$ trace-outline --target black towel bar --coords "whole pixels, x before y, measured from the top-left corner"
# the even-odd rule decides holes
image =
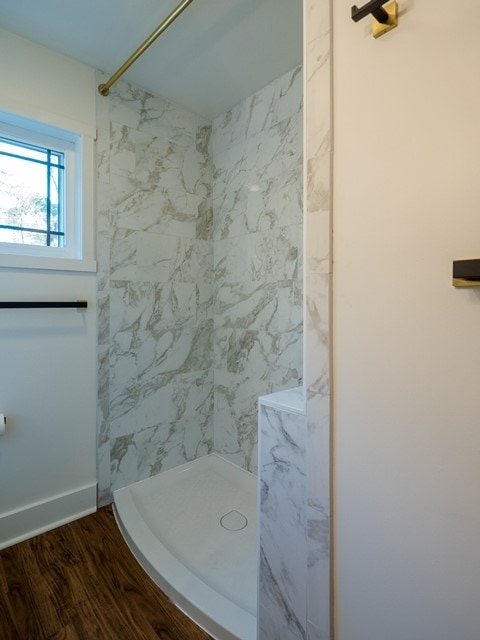
[[[73,302],[51,301],[44,302],[36,301],[16,301],[0,302],[0,309],[21,309],[60,308],[69,308],[84,309],[88,307],[88,304],[86,300],[78,300]]]

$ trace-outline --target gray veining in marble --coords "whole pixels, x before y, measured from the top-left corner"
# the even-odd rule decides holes
[[[263,511],[260,622],[262,640],[300,638],[327,640],[330,636],[329,550],[330,528],[329,476],[330,418],[329,324],[331,260],[329,2],[306,2],[306,148],[303,162],[302,68],[297,68],[271,83],[211,123],[136,87],[120,81],[107,99],[98,97],[97,204],[99,389],[98,402],[98,462],[99,504],[110,501],[111,491],[214,450],[251,471],[257,470],[257,397],[300,385],[305,372],[307,418],[264,409],[268,423],[266,447],[260,451]],[[303,213],[303,165],[307,174],[306,207]],[[306,362],[303,366],[303,306],[305,310]],[[286,540],[294,541],[295,554],[283,547]],[[302,273],[306,269],[304,293]]]
[[[272,640],[305,638],[309,640],[331,640],[330,540],[331,530],[330,501],[330,359],[331,355],[330,322],[332,261],[331,256],[331,100],[330,35],[331,21],[329,0],[304,0],[305,127],[305,159],[306,181],[304,224],[304,258],[300,256],[298,268],[305,267],[304,320],[305,349],[303,415],[282,403],[282,394],[274,394],[261,399],[260,417],[259,476],[261,486],[260,529],[261,549],[259,587],[259,639]],[[240,177],[238,154],[228,157],[228,172],[222,182],[238,185]],[[281,300],[272,296],[271,303],[259,308],[268,321],[270,330],[277,325],[279,318],[276,306]],[[267,215],[259,219],[263,229],[268,228],[271,192],[268,186],[259,183],[259,192],[266,206]],[[290,305],[288,293],[282,304],[282,317],[293,325],[297,320],[294,305]],[[241,230],[236,214],[246,200],[229,198],[236,206],[230,220],[234,229]],[[224,149],[234,137],[226,135],[227,123],[222,123],[222,136],[217,143]],[[285,278],[295,277],[288,259],[280,262]],[[248,128],[251,121],[237,110],[231,117]],[[261,93],[261,105],[269,104],[273,92]],[[216,260],[225,274],[229,271],[228,261]],[[265,126],[266,119],[252,119],[254,126]],[[299,456],[299,433],[306,455]],[[223,230],[214,228],[214,232],[224,242]],[[268,255],[268,246],[260,264],[265,265]],[[295,420],[299,421],[294,436],[291,430]],[[284,136],[284,149],[293,148]],[[225,334],[225,340],[234,341],[234,334]],[[291,554],[296,555],[295,563],[288,565]],[[293,587],[298,598],[295,602],[291,596]],[[221,202],[226,199],[221,191]],[[281,546],[287,540],[288,548]]]
[[[215,349],[214,362],[215,407],[214,418],[214,449],[252,472],[256,471],[257,427],[257,399],[259,395],[298,385],[303,376],[302,313],[303,296],[302,285],[302,190],[302,69],[298,67],[273,82],[214,120],[212,133],[213,149],[213,224],[215,291],[214,296]]]
[[[109,500],[111,490],[211,451],[213,448],[249,470],[257,469],[257,396],[298,384],[302,377],[302,260],[302,70],[297,67],[210,123],[198,116],[122,81],[115,85],[108,98],[97,96],[98,124],[97,155],[98,258],[99,394],[99,493],[103,504]]]
[[[112,490],[210,452],[213,444],[213,239],[211,125],[202,118],[122,81],[112,89],[109,98],[98,97],[97,184],[98,221],[97,225],[99,349],[99,495],[101,504],[109,501]]]
[[[330,616],[331,605],[330,578],[330,450],[331,446],[330,383],[331,338],[330,334],[331,282],[332,270],[331,241],[332,228],[331,215],[331,55],[331,6],[328,0],[304,0],[305,26],[304,40],[306,125],[305,148],[306,177],[305,238],[305,352],[310,355],[305,361],[305,377],[308,441],[307,467],[308,487],[308,564],[307,627],[309,640],[330,640],[332,631]]]
[[[302,69],[295,68],[211,123],[122,81],[107,100],[99,97],[97,154],[98,162],[98,337],[99,351],[98,472],[100,505],[109,501],[113,490],[215,450],[249,470],[257,471],[257,397],[303,383],[303,264],[306,268],[305,315],[306,345],[305,379],[307,416],[281,414],[271,407],[265,410],[269,423],[266,448],[260,451],[263,511],[260,622],[263,638],[305,638],[326,640],[329,636],[329,546],[330,524],[329,483],[329,402],[330,170],[328,79],[329,30],[323,27],[318,35],[308,23],[306,68],[307,186],[306,211],[303,215],[303,158]],[[295,554],[284,548],[285,540],[294,541]],[[306,11],[319,12],[318,3],[307,3]],[[305,249],[302,242],[304,216],[307,227]]]
[[[285,640],[302,640],[306,639],[307,565],[307,477],[306,454],[307,431],[305,414],[275,408],[264,404],[262,399],[259,410],[260,438],[259,463],[260,501],[260,556],[259,599],[260,613],[258,625],[260,638],[269,637]]]

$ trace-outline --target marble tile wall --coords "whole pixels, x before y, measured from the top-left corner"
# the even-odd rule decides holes
[[[259,395],[298,385],[302,379],[303,364],[302,221],[303,217],[302,68],[296,67],[213,121],[212,136],[213,150],[214,272],[215,288],[214,321],[214,448],[225,457],[251,471],[256,473],[258,432],[257,400]]]
[[[260,416],[261,439],[259,456],[260,462],[259,476],[261,489],[260,518],[259,636],[263,640],[329,640],[333,637],[330,553],[331,522],[330,499],[330,441],[331,437],[330,388],[331,367],[330,308],[332,266],[331,253],[331,177],[332,156],[331,133],[331,31],[330,0],[304,0],[304,69],[305,139],[304,152],[305,165],[304,262],[304,342],[305,354],[304,375],[304,415],[278,408],[278,394],[262,399],[271,403],[276,396],[276,407],[261,407]]]
[[[213,223],[212,203],[211,125],[202,118],[122,81],[112,89],[108,97],[97,96],[98,139],[97,222],[99,354],[98,443],[99,503],[108,503],[115,489],[210,452],[213,442]],[[106,80],[98,73],[97,82]]]
[[[257,399],[260,394],[298,385],[302,373],[302,73],[299,66],[216,119],[211,123],[125,82],[117,83],[107,98],[97,96],[98,215],[99,401],[99,503],[109,502],[112,490],[214,450],[255,473],[257,465]]]
[[[332,160],[331,111],[331,0],[304,0],[305,135],[305,259],[305,354],[305,378],[307,425],[307,541],[308,545],[307,586],[307,640],[328,640],[332,637],[331,610],[330,546],[331,526],[330,496],[331,448],[330,380],[331,376],[331,288],[332,266],[331,244],[332,226],[331,181]]]

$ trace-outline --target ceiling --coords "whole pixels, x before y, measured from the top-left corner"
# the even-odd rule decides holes
[[[196,113],[212,119],[302,61],[302,0],[194,0],[184,12],[124,75],[126,79],[152,92],[164,96]],[[57,0],[0,0],[0,27],[111,74],[124,62],[178,4],[180,0]]]

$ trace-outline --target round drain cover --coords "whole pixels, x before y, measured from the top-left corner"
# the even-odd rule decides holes
[[[232,510],[226,514],[220,519],[220,523],[223,528],[230,531],[238,531],[243,529],[247,527],[248,521],[246,517],[242,514],[236,510]]]

